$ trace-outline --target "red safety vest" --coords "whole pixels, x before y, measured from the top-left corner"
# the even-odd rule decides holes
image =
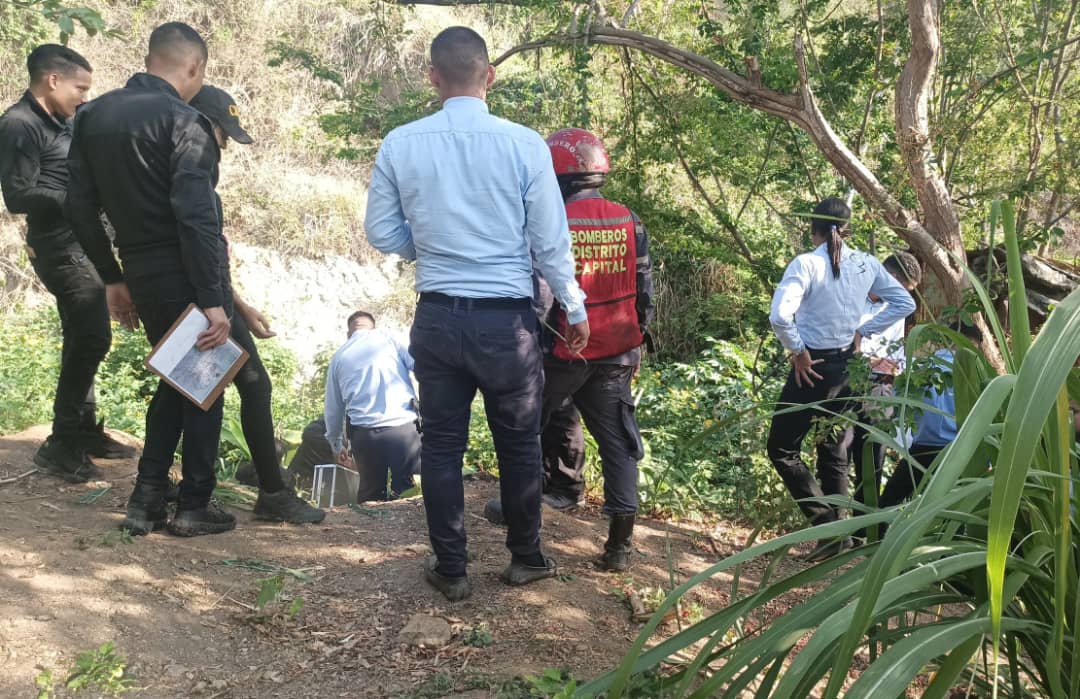
[[[598,359],[616,356],[641,345],[643,341],[636,310],[636,257],[635,225],[630,209],[602,198],[597,197],[572,201],[565,206],[571,234],[576,279],[586,295],[585,305],[590,328],[589,343],[580,355],[587,359]],[[579,357],[571,352],[561,338],[554,346],[554,356],[569,361]],[[564,336],[567,323],[565,311],[559,310],[559,326]]]

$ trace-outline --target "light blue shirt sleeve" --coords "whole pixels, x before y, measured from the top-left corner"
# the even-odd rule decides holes
[[[886,304],[883,309],[861,325],[858,331],[863,338],[878,333],[882,333],[895,323],[905,318],[916,310],[916,305],[910,294],[880,263],[874,260],[875,276],[870,291]]]
[[[563,200],[551,162],[549,152],[545,145],[542,161],[537,164],[537,173],[525,188],[524,199],[526,214],[526,233],[529,240],[534,263],[566,313],[568,322],[574,324],[586,320],[585,297],[574,276],[575,266],[571,250],[571,239]]]
[[[769,319],[774,331],[784,348],[791,352],[800,353],[807,348],[801,337],[795,322],[795,316],[810,285],[811,279],[809,271],[803,264],[801,259],[797,257],[788,266],[774,293],[772,301]]]
[[[365,219],[365,229],[368,241],[374,247],[384,253],[396,254],[408,260],[416,260],[416,254],[411,228],[402,208],[399,190],[389,154],[391,144],[384,142],[378,152],[370,181]]]
[[[409,337],[402,332],[393,332],[388,335],[396,347],[401,361],[408,371],[414,371],[414,360],[409,351]]]
[[[343,449],[344,443],[343,437],[345,413],[345,402],[337,378],[337,362],[335,357],[328,368],[324,404],[324,415],[327,428],[326,437],[336,455]]]

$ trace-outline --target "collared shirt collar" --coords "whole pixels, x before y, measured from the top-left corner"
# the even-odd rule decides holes
[[[26,90],[21,100],[29,105],[30,109],[40,118],[58,129],[63,129],[67,120],[60,119],[49,113],[40,103],[30,90]]]
[[[133,75],[126,84],[125,87],[129,88],[160,91],[179,99],[181,98],[177,90],[167,81],[159,77],[144,72],[140,72]]]
[[[486,101],[476,97],[466,96],[458,96],[449,98],[443,102],[443,109],[448,109],[452,111],[482,111],[488,114],[489,108]]]

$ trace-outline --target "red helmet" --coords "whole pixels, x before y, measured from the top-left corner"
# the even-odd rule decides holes
[[[554,168],[556,175],[596,173],[608,173],[610,169],[609,159],[602,143],[597,137],[588,131],[576,128],[565,128],[554,133],[547,138],[553,161]]]

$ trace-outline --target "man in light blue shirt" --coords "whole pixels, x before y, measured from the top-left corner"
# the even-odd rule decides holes
[[[568,226],[547,143],[537,132],[490,115],[484,99],[495,77],[484,40],[470,28],[450,27],[432,41],[430,79],[444,104],[440,112],[392,130],[379,149],[370,185],[365,226],[369,242],[379,250],[417,260],[416,289],[420,294],[410,344],[420,389],[424,499],[434,556],[425,563],[425,579],[453,602],[471,594],[466,569],[462,460],[467,444],[470,406],[478,388],[482,394],[499,461],[501,498],[508,527],[507,544],[513,557],[502,577],[515,586],[556,575],[555,562],[542,554],[539,535],[542,474],[539,435],[543,378],[537,319],[531,304],[533,263],[568,314],[567,340],[572,351],[581,352],[590,335],[581,291],[575,279]]]
[[[349,317],[350,337],[334,355],[328,369],[325,398],[326,438],[334,452],[340,456],[344,448],[344,432],[347,427],[354,462],[360,475],[358,502],[396,497],[413,486],[413,475],[419,471],[420,449],[414,391],[410,375],[414,363],[404,342],[391,334],[376,329],[374,316],[360,310]],[[391,495],[387,493],[387,471],[391,476]]]

